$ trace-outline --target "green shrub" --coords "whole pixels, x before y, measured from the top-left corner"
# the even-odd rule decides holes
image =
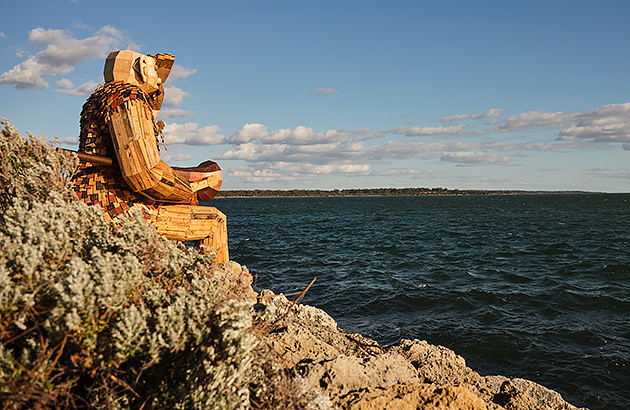
[[[250,390],[259,401],[265,398],[251,386],[266,386],[264,371],[254,367],[257,341],[250,331],[251,319],[247,304],[228,299],[221,282],[211,276],[212,257],[158,236],[154,229],[146,227],[138,213],[122,220],[120,230],[104,220],[101,209],[72,200],[71,178],[77,165],[76,157],[56,151],[42,139],[23,137],[4,119],[0,140],[0,339],[0,400],[4,408],[77,408],[118,409],[137,408],[200,409],[245,408],[250,406]]]

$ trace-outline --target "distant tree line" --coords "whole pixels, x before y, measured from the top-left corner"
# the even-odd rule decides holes
[[[217,197],[325,197],[373,196],[414,196],[437,195],[477,195],[510,194],[520,193],[524,191],[474,190],[470,190],[448,189],[440,187],[434,188],[422,188],[378,188],[319,190],[294,189],[290,190],[266,190],[262,189],[248,190],[228,190],[219,192]]]

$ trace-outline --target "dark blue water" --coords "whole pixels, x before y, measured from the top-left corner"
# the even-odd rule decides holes
[[[384,344],[393,344],[402,338],[417,338],[449,347],[466,359],[469,366],[483,374],[499,374],[530,379],[560,392],[570,403],[595,409],[630,409],[630,194],[587,194],[581,195],[531,195],[509,196],[217,199],[209,203],[227,213],[231,259],[248,266],[257,279],[257,287],[286,293],[302,290],[314,276],[318,278],[303,302],[323,308],[346,330],[362,333]]]

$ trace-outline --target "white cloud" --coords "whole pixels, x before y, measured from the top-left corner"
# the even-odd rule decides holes
[[[335,174],[339,173],[352,174],[365,174],[371,171],[371,166],[368,164],[343,164],[339,165],[331,164],[324,165],[317,165],[312,168],[312,173],[317,175],[324,174]]]
[[[240,128],[229,138],[229,142],[233,144],[241,144],[248,143],[254,140],[258,140],[263,138],[268,135],[267,132],[267,126],[263,124],[255,123],[247,123]]]
[[[178,79],[181,79],[186,78],[191,75],[196,73],[197,69],[192,68],[188,68],[175,64],[172,68],[167,81],[174,81]]]
[[[254,141],[258,141],[265,144],[311,145],[345,141],[351,136],[356,135],[362,135],[369,131],[366,129],[361,129],[356,131],[340,130],[328,130],[324,132],[314,132],[313,128],[302,126],[298,126],[294,129],[281,129],[275,130],[269,133],[267,125],[256,123],[247,123],[237,130],[230,138],[230,143],[237,144],[248,143]]]
[[[415,158],[428,154],[432,154],[447,151],[458,151],[474,149],[478,148],[478,145],[465,142],[430,142],[418,141],[412,142],[394,141],[390,141],[381,146],[371,147],[371,157],[375,159],[389,158],[402,159]]]
[[[172,85],[164,84],[164,96],[163,105],[167,107],[174,107],[180,105],[186,97],[190,96],[190,93]]]
[[[358,176],[372,175],[372,170],[370,164],[336,164],[318,165],[298,163],[290,163],[279,161],[277,162],[256,164],[256,166],[245,166],[237,168],[231,172],[230,176],[237,177],[246,182],[258,183],[263,182],[284,182],[307,181],[318,177],[331,175]]]
[[[441,161],[452,162],[457,164],[457,166],[469,166],[492,165],[509,165],[509,158],[498,156],[497,154],[488,152],[452,152],[442,154]]]
[[[305,145],[271,144],[265,145],[254,143],[245,143],[237,146],[235,150],[230,150],[220,155],[218,159],[238,159],[253,162],[260,162],[279,161],[295,163],[305,163],[316,164],[333,163],[341,161],[347,161],[362,154],[365,155],[365,148],[361,145],[353,147],[351,143]]]
[[[323,95],[335,95],[333,94],[339,93],[339,91],[332,88],[315,88],[315,92],[318,94]]]
[[[6,35],[2,32],[0,32],[0,38],[6,38]]]
[[[181,153],[174,155],[172,155],[166,152],[167,153],[163,153],[160,155],[162,160],[167,161],[179,162],[183,161],[187,161],[193,158],[192,157],[192,156],[187,154]]]
[[[294,129],[282,129],[276,130],[261,139],[261,141],[265,144],[285,143],[297,145],[305,145],[344,141],[350,136],[354,134],[352,131],[338,130],[329,130],[325,132],[314,132],[312,128],[303,126],[299,126]]]
[[[456,125],[458,126],[440,127],[422,127],[418,126],[406,127],[400,127],[389,130],[390,133],[401,135],[410,136],[420,136],[443,135],[447,135],[460,134],[466,132],[466,130],[463,125]]]
[[[63,79],[54,84],[59,88],[54,91],[61,93],[76,96],[87,97],[93,93],[94,91],[100,84],[96,82],[92,81],[87,82],[72,89],[73,85],[69,80]],[[70,85],[70,87],[67,86]]]
[[[105,26],[94,36],[81,39],[74,38],[65,31],[51,29],[47,30],[39,27],[30,31],[29,38],[31,43],[44,47],[44,49],[0,75],[0,84],[14,84],[18,89],[29,88],[48,88],[49,84],[45,81],[43,77],[66,75],[86,59],[95,58],[103,59],[111,49],[116,47],[121,42],[122,38],[120,31],[110,26]]]
[[[220,134],[220,127],[216,125],[200,127],[194,122],[191,122],[183,124],[172,123],[166,125],[163,131],[167,145],[172,144],[201,145],[216,145],[226,143],[226,139],[224,135]]]
[[[122,39],[123,36],[122,31],[111,26],[110,25],[106,25],[101,28],[98,33],[100,34],[104,34],[109,35],[116,38]]]
[[[582,113],[576,113],[575,117],[578,121],[574,124],[567,126],[560,131],[558,139],[563,141],[580,140],[589,140],[596,143],[617,142],[623,142],[622,148],[626,149],[625,144],[630,143],[630,103],[623,104],[614,104],[601,107]]]
[[[74,86],[74,84],[69,80],[65,78],[58,80],[55,84],[55,85],[57,88],[66,89],[72,89]]]
[[[160,111],[158,117],[164,120],[175,118],[185,117],[189,117],[195,114],[193,113],[195,112],[179,109],[172,109],[168,110],[164,110]]]
[[[522,149],[529,151],[553,151],[561,148],[561,146],[554,144],[539,142],[537,143],[531,142],[522,145]]]
[[[175,107],[181,105],[184,99],[190,96],[190,93],[176,86],[176,80],[185,78],[197,72],[197,70],[184,67],[178,65],[174,65],[168,78],[164,86],[164,96],[163,105],[166,107]],[[182,110],[172,110],[171,116],[180,113],[189,113]]]
[[[499,124],[492,130],[506,132],[542,127],[555,126],[565,124],[573,119],[575,114],[562,112],[548,113],[541,110],[536,110],[528,112],[510,116],[500,121],[494,121]]]
[[[262,145],[249,142],[238,145],[235,150],[229,150],[218,156],[217,159],[238,159],[247,161],[258,162],[287,160],[290,147],[287,145]]]
[[[60,139],[60,142],[68,144],[78,144],[79,142],[79,136],[77,135],[73,136],[69,136],[65,138]]]
[[[371,166],[368,164],[318,164],[292,163],[280,161],[273,163],[266,163],[263,165],[272,169],[278,173],[289,174],[297,174],[311,176],[339,174],[365,174],[371,172]]]
[[[295,178],[290,177],[274,171],[269,169],[254,169],[249,167],[245,167],[234,170],[231,174],[231,176],[239,178],[246,182],[257,183],[266,182],[270,182],[293,181]]]
[[[477,113],[478,114],[460,114],[449,116],[442,118],[442,122],[449,122],[466,120],[473,119],[481,119],[497,117],[503,113],[503,109],[492,108],[486,112],[481,114]]]
[[[568,148],[566,144],[559,143],[557,142],[553,143],[546,141],[531,141],[523,143],[488,143],[484,144],[484,148],[493,149],[491,150],[498,151],[506,152],[513,151],[555,151]]]

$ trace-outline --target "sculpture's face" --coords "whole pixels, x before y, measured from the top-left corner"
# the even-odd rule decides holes
[[[161,81],[157,73],[157,67],[155,58],[147,55],[141,55],[134,61],[133,68],[137,73],[140,79],[139,84],[138,84],[142,90],[150,94],[158,90],[161,83]]]

